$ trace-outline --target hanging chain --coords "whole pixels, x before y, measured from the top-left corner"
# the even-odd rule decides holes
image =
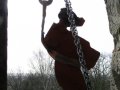
[[[84,59],[84,54],[83,56],[82,48],[80,44],[80,40],[78,36],[78,33],[76,28],[74,16],[72,10],[71,4],[70,0],[64,0],[66,4],[67,11],[68,17],[69,15],[68,19],[71,25],[70,24],[70,29],[74,38],[74,42],[77,48],[77,52],[79,57],[79,62],[81,66],[80,68],[82,72],[84,78],[87,88],[87,90],[92,90],[92,89],[89,77],[88,71],[86,67],[86,63]],[[43,29],[44,31],[44,26],[46,14],[46,7],[50,4],[51,4],[53,0],[43,1],[45,0],[39,0],[39,1],[43,6],[43,17],[42,24],[41,28],[42,26],[41,35],[41,41],[43,41],[44,36],[44,32]]]
[[[87,69],[85,60],[84,55],[82,51],[82,47],[80,43],[80,37],[79,39],[78,34],[75,23],[75,19],[73,13],[70,0],[64,0],[66,4],[67,11],[68,17],[68,19],[71,25],[70,26],[70,31],[71,31],[74,38],[74,42],[77,48],[77,52],[79,57],[79,62],[81,66],[80,68],[84,78],[87,88],[87,90],[92,90],[92,88],[89,76],[88,69]]]

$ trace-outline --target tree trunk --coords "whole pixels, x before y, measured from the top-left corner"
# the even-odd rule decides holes
[[[7,0],[0,0],[0,90],[7,90]]]
[[[108,16],[109,24],[110,31],[113,36],[114,40],[114,49],[112,57],[111,70],[112,74],[111,77],[112,75],[111,84],[111,90],[120,90],[120,80],[119,82],[120,78],[120,0],[105,0],[107,12]]]

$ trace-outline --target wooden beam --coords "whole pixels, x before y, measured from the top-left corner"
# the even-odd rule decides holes
[[[7,0],[0,0],[0,90],[7,90],[7,13],[8,15],[7,6]]]

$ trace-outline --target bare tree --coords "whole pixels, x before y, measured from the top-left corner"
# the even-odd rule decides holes
[[[110,31],[113,36],[114,40],[114,48],[111,66],[112,66],[111,73],[112,73],[111,76],[112,80],[111,78],[111,90],[120,90],[120,80],[119,82],[120,78],[120,0],[105,0],[106,7],[108,16],[109,24]]]
[[[7,90],[7,0],[0,0],[0,90]]]
[[[37,75],[39,76],[39,81],[41,81],[39,84],[44,87],[41,89],[46,90],[61,90],[56,80],[54,70],[54,61],[49,55],[44,53],[45,52],[39,51],[38,53],[34,53],[34,58],[30,60],[33,61],[31,63],[33,70],[36,74]]]
[[[32,56],[35,56],[30,60],[32,60],[30,64],[32,69],[33,69],[30,73],[24,74],[19,70],[19,73],[15,74],[14,73],[8,74],[8,90],[62,90],[58,84],[55,77],[53,59],[48,56],[48,54],[46,54],[40,51],[39,53],[36,53]],[[93,90],[110,90],[110,79],[109,81],[110,71],[109,73],[111,66],[110,68],[111,56],[107,55],[101,55],[98,61],[93,69],[91,69],[90,73],[91,81],[93,86]]]
[[[8,76],[8,80],[7,84],[8,82],[8,88],[7,86],[8,90],[22,90],[23,82],[23,76],[24,76],[22,72],[20,71],[19,73],[13,74],[15,73],[10,73]]]
[[[107,55],[101,54],[101,55],[94,68],[93,67],[90,71],[91,82],[93,86],[93,90],[110,90],[110,79],[109,81],[110,76],[110,72],[109,72],[111,67],[110,66],[111,59],[111,55]]]

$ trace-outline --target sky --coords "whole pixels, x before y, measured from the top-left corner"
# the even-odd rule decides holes
[[[36,53],[41,50],[45,52],[47,52],[46,51],[41,43],[40,34],[41,36],[41,32],[42,12],[42,6],[39,2],[39,0],[8,0],[8,72],[12,72],[11,71],[15,72],[19,69],[24,70],[22,71],[26,72],[30,70],[29,63],[31,58],[33,57],[33,53],[36,52]],[[78,32],[79,36],[83,37],[84,38],[89,41],[91,46],[102,53],[112,53],[113,47],[114,49],[113,38],[109,31],[109,25],[107,16],[106,9],[104,2],[104,0],[91,0],[93,1],[87,0],[71,0],[72,4],[73,11],[78,15],[76,16],[83,17],[85,20],[85,24],[81,27],[77,27]],[[64,0],[53,0],[52,4],[47,7],[47,11],[45,27],[45,34],[47,33],[53,22],[57,23],[58,21],[58,14],[61,8],[65,7],[65,3]]]

